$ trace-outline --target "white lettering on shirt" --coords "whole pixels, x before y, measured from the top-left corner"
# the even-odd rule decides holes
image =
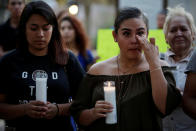
[[[27,78],[28,76],[28,72],[22,72],[22,78]]]
[[[29,86],[30,90],[31,88],[31,93],[30,93],[32,97],[33,95],[33,89],[36,87],[34,86]]]
[[[57,78],[58,80],[58,76],[57,72],[52,72],[52,79],[56,80]]]

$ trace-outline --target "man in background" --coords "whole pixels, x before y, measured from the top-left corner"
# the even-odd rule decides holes
[[[167,10],[165,9],[161,10],[157,15],[157,29],[163,29],[163,27],[167,13]]]
[[[10,13],[10,17],[6,22],[1,25],[0,26],[0,57],[6,53],[6,52],[16,48],[16,42],[18,30],[17,28],[19,23],[21,14],[23,9],[25,5],[25,0],[8,0],[8,4],[7,7]]]

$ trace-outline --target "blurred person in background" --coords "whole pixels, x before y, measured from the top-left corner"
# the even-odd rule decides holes
[[[57,14],[58,23],[59,22],[63,19],[61,18],[63,18],[70,15],[70,14],[67,8],[62,10]]]
[[[23,9],[25,5],[25,0],[8,0],[8,4],[7,7],[10,12],[10,17],[6,22],[1,25],[0,26],[0,57],[6,53],[6,52],[16,48],[16,43],[18,31],[18,26],[20,19],[21,14]]]
[[[185,113],[195,120],[196,120],[196,50],[194,50],[194,52],[190,60],[186,69],[187,78],[186,81],[183,97],[183,109]]]
[[[61,34],[66,44],[66,48],[67,47],[77,56],[80,63],[86,72],[90,67],[91,65],[95,63],[95,60],[92,53],[88,48],[89,41],[81,22],[74,16],[70,15],[68,15],[59,20],[59,26]]]
[[[157,29],[163,29],[163,27],[167,13],[167,10],[165,9],[161,10],[157,15]]]
[[[176,82],[177,87],[180,91],[182,95],[183,94],[185,85],[186,75],[184,72],[186,68],[191,56],[193,53],[193,41],[195,40],[196,30],[193,17],[189,12],[185,11],[183,7],[179,6],[178,6],[174,8],[168,8],[168,15],[167,15],[163,30],[164,30],[165,37],[166,41],[170,46],[169,50],[163,55],[162,54],[162,59],[166,60],[170,65],[176,67],[176,70],[173,71]],[[196,131],[196,121],[192,119],[184,113],[180,105],[178,108],[173,111],[170,115],[163,119],[163,127],[164,131]]]
[[[74,99],[80,83],[85,73],[79,62],[73,53],[67,50],[63,44],[63,41],[58,27],[58,23],[55,14],[48,4],[42,1],[36,1],[27,4],[22,13],[18,29],[19,29],[19,42],[17,48],[3,56],[0,62],[0,112],[0,118],[6,119],[6,123],[10,128],[12,127],[19,131],[73,131],[73,128],[70,119],[69,109],[71,104],[70,101],[70,96]],[[47,78],[47,103],[36,100],[36,77]]]

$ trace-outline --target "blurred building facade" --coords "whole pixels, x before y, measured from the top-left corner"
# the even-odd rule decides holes
[[[193,15],[195,21],[196,23],[196,10],[195,6],[196,4],[196,0],[168,0],[168,3],[169,7],[173,7],[179,4],[183,5],[181,6],[183,7]]]
[[[129,6],[134,6],[139,8],[146,13],[149,19],[149,23],[150,29],[155,29],[156,27],[156,16],[158,13],[163,7],[165,1],[167,2],[168,7],[173,7],[181,3],[183,7],[191,13],[192,13],[196,22],[196,8],[193,7],[196,5],[196,0],[106,0],[55,0],[43,0],[49,3],[55,11],[57,13],[62,9],[66,8],[66,6],[67,2],[72,1],[77,1],[79,6],[79,12],[77,16],[83,23],[90,38],[92,42],[94,47],[96,46],[96,42],[97,30],[101,28],[112,28],[116,14],[117,10]],[[9,12],[6,10],[7,0],[0,0],[0,23],[6,21],[9,16]],[[27,2],[32,1],[36,1],[34,0],[26,0]]]
[[[188,11],[193,14],[195,20],[196,22],[196,7],[195,9],[196,1],[194,0],[119,0],[119,7],[120,9],[128,6],[132,6],[140,8],[140,9],[146,13],[149,19],[149,25],[150,29],[155,29],[156,27],[156,17],[159,11],[163,8],[164,3],[165,1],[168,7],[173,7],[180,4]]]

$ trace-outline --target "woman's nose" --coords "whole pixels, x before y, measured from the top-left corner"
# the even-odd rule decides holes
[[[132,44],[136,44],[137,43],[137,39],[135,34],[134,36],[132,36],[130,37],[130,41]]]
[[[176,33],[177,36],[181,36],[183,33],[179,28]]]
[[[43,37],[44,36],[44,32],[41,28],[38,32],[38,35],[39,37]]]
[[[64,33],[68,34],[69,33],[69,29],[65,29],[64,32]]]

